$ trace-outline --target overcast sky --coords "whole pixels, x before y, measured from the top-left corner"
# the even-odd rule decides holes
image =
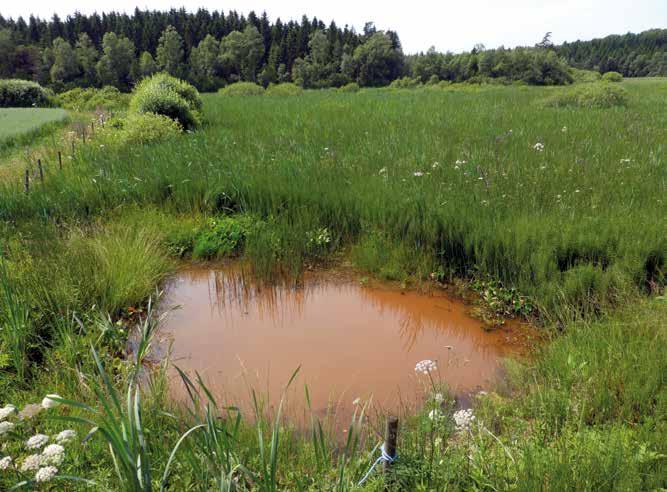
[[[223,0],[79,0],[0,0],[0,13],[6,17],[28,16],[32,14],[48,18],[55,12],[62,18],[78,10],[83,13],[118,11],[132,12],[135,7],[161,10],[184,6],[191,12],[199,8],[233,10],[246,14],[253,9],[258,14],[265,10],[271,19],[300,19],[302,15],[316,16],[327,24],[334,19],[339,26],[350,25],[360,31],[366,21],[374,21],[378,29],[391,29],[398,32],[406,53],[424,51],[433,45],[440,51],[468,51],[478,42],[489,48],[500,46],[534,45],[548,30],[553,33],[552,40],[556,43],[641,31],[651,28],[667,28],[667,0],[431,0],[386,1],[372,0]]]

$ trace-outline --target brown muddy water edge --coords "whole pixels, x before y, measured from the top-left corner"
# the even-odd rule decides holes
[[[436,383],[445,385],[461,406],[466,406],[471,395],[490,388],[502,379],[504,358],[526,356],[539,338],[538,332],[528,324],[512,320],[491,331],[485,330],[482,322],[468,315],[470,307],[441,289],[434,288],[425,293],[402,289],[392,284],[362,281],[358,274],[341,270],[306,272],[301,279],[268,284],[258,282],[238,264],[210,266],[187,265],[166,281],[159,310],[166,315],[158,330],[157,352],[192,377],[197,371],[219,402],[252,413],[252,390],[261,397],[265,410],[275,411],[288,381],[298,367],[299,373],[287,393],[287,414],[296,424],[309,422],[311,412],[322,418],[338,419],[344,424],[359,405],[368,403],[373,412],[380,414],[414,412],[431,390],[430,377],[414,372],[417,362],[427,359],[435,361],[438,369],[431,374]],[[173,367],[169,372],[170,394],[176,401],[187,401],[187,392]],[[305,385],[310,397],[310,406],[306,403]]]

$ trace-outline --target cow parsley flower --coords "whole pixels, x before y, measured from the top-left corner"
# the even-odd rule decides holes
[[[14,429],[15,425],[14,423],[6,421],[2,421],[4,422],[0,422],[0,436],[1,436],[10,431]]]
[[[56,394],[47,394],[45,398],[43,399],[41,404],[44,409],[47,409],[54,408],[60,405],[60,402],[55,400],[54,398],[60,399],[62,398],[60,395]]]
[[[53,466],[45,466],[47,467],[40,468],[37,472],[35,476],[35,481],[39,483],[40,482],[47,482],[54,478],[58,472],[57,468]]]
[[[60,444],[63,444],[69,442],[74,439],[76,438],[76,431],[70,429],[60,432],[55,438],[56,442]]]
[[[457,159],[455,163],[455,165],[460,166],[460,165],[464,165],[468,162],[465,160],[461,160]]]
[[[43,463],[50,465],[59,465],[63,462],[64,458],[65,450],[63,446],[58,444],[50,444],[42,451]]]
[[[434,162],[432,165],[432,169],[437,169],[439,166],[439,162]]]
[[[0,421],[4,420],[12,414],[16,412],[16,407],[13,405],[9,404],[4,407],[0,409]]]
[[[413,173],[413,176],[418,177],[420,177],[424,175],[424,173],[420,171],[417,171]]]
[[[421,373],[427,375],[431,372],[437,370],[437,365],[435,361],[428,359],[420,361],[416,364],[415,369],[416,373]]]
[[[3,457],[5,458],[0,459],[0,471],[8,470],[12,463],[12,458],[9,456]]]
[[[472,409],[463,409],[459,410],[453,414],[453,418],[456,426],[456,430],[460,432],[470,429],[475,418]]]
[[[533,149],[539,152],[545,151],[544,150],[544,144],[539,142],[537,142],[533,147]]]
[[[438,409],[434,409],[429,412],[428,416],[430,420],[439,420],[443,418],[442,412]]]
[[[44,446],[48,441],[49,437],[43,434],[37,434],[29,438],[26,442],[26,447],[29,449],[38,449]]]
[[[436,403],[443,403],[444,399],[444,397],[442,393],[436,393],[433,398]]]
[[[42,456],[38,454],[34,454],[28,456],[24,459],[20,468],[22,472],[34,471],[40,468],[42,464]]]

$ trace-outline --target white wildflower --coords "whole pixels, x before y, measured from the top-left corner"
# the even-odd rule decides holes
[[[439,163],[438,162],[434,162],[432,165],[432,169],[437,169],[439,167]]]
[[[544,149],[544,144],[539,142],[537,142],[533,147],[533,149],[539,152],[542,152]]]
[[[44,464],[53,465],[59,465],[63,462],[65,450],[64,447],[58,444],[51,444],[46,447],[42,452],[43,462]]]
[[[70,429],[60,432],[55,438],[56,442],[60,444],[63,444],[69,442],[74,439],[76,438],[76,431]]]
[[[45,398],[43,399],[41,404],[43,408],[48,409],[56,407],[60,405],[60,402],[55,400],[54,398],[60,399],[62,398],[60,395],[56,394],[47,394]]]
[[[442,403],[444,401],[444,397],[442,393],[436,393],[434,396],[434,401],[438,403]]]
[[[42,447],[49,441],[49,437],[43,434],[37,434],[29,438],[26,442],[26,447],[29,449],[37,449]]]
[[[12,463],[12,458],[9,456],[3,457],[5,458],[0,459],[0,471],[8,470]]]
[[[565,133],[567,132],[567,127],[565,126],[563,126],[561,130],[564,134]]]
[[[11,415],[11,414],[16,412],[16,407],[10,404],[9,404],[4,407],[0,409],[0,421],[4,420]]]
[[[420,177],[424,175],[424,173],[420,171],[417,171],[413,173],[413,176],[418,177]]]
[[[429,412],[428,416],[430,420],[439,420],[443,418],[442,412],[438,409],[434,409]]]
[[[0,436],[1,436],[10,431],[14,429],[15,425],[14,423],[6,421],[2,421],[4,422],[0,422]]]
[[[435,361],[428,359],[421,361],[417,363],[415,367],[415,371],[426,375],[433,371],[437,370],[437,365]]]
[[[455,163],[457,166],[464,165],[468,162],[465,160],[461,160],[457,159]]]
[[[54,478],[58,472],[57,468],[53,466],[48,466],[46,467],[40,468],[37,472],[35,476],[35,482],[47,482]]]
[[[621,160],[620,158],[620,163],[622,164],[626,163],[630,163],[631,161],[631,159],[627,158],[622,158]]]
[[[475,419],[472,409],[464,409],[456,411],[453,415],[454,423],[455,421],[457,431],[465,431],[471,428],[472,423]]]
[[[379,175],[383,175],[387,173],[387,169],[388,168],[384,167],[380,169],[378,173]]]
[[[40,468],[42,464],[42,456],[38,454],[34,454],[26,457],[23,461],[21,467],[22,472],[32,471],[36,470]]]
[[[356,406],[360,404],[361,400],[358,396],[357,398],[353,400],[352,404]]]

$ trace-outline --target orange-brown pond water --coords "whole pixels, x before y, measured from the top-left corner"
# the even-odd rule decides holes
[[[262,395],[269,408],[277,406],[284,386],[298,366],[300,371],[289,393],[289,409],[298,416],[306,413],[304,384],[308,386],[313,411],[317,414],[350,414],[358,397],[364,403],[372,397],[373,409],[394,412],[413,406],[423,397],[429,378],[415,373],[415,364],[424,359],[435,360],[438,366],[434,378],[447,384],[454,394],[463,395],[488,387],[499,375],[502,357],[518,352],[511,342],[521,336],[521,326],[486,332],[479,321],[467,315],[465,305],[438,291],[427,294],[404,292],[390,287],[366,287],[355,281],[331,278],[324,275],[307,275],[298,285],[259,285],[236,269],[191,269],[179,272],[166,285],[162,308],[180,307],[169,312],[160,329],[163,338],[171,343],[171,361],[187,373],[199,372],[213,393],[226,403],[250,409],[251,388]],[[171,381],[172,392],[178,399],[185,396],[181,380],[174,376]]]

